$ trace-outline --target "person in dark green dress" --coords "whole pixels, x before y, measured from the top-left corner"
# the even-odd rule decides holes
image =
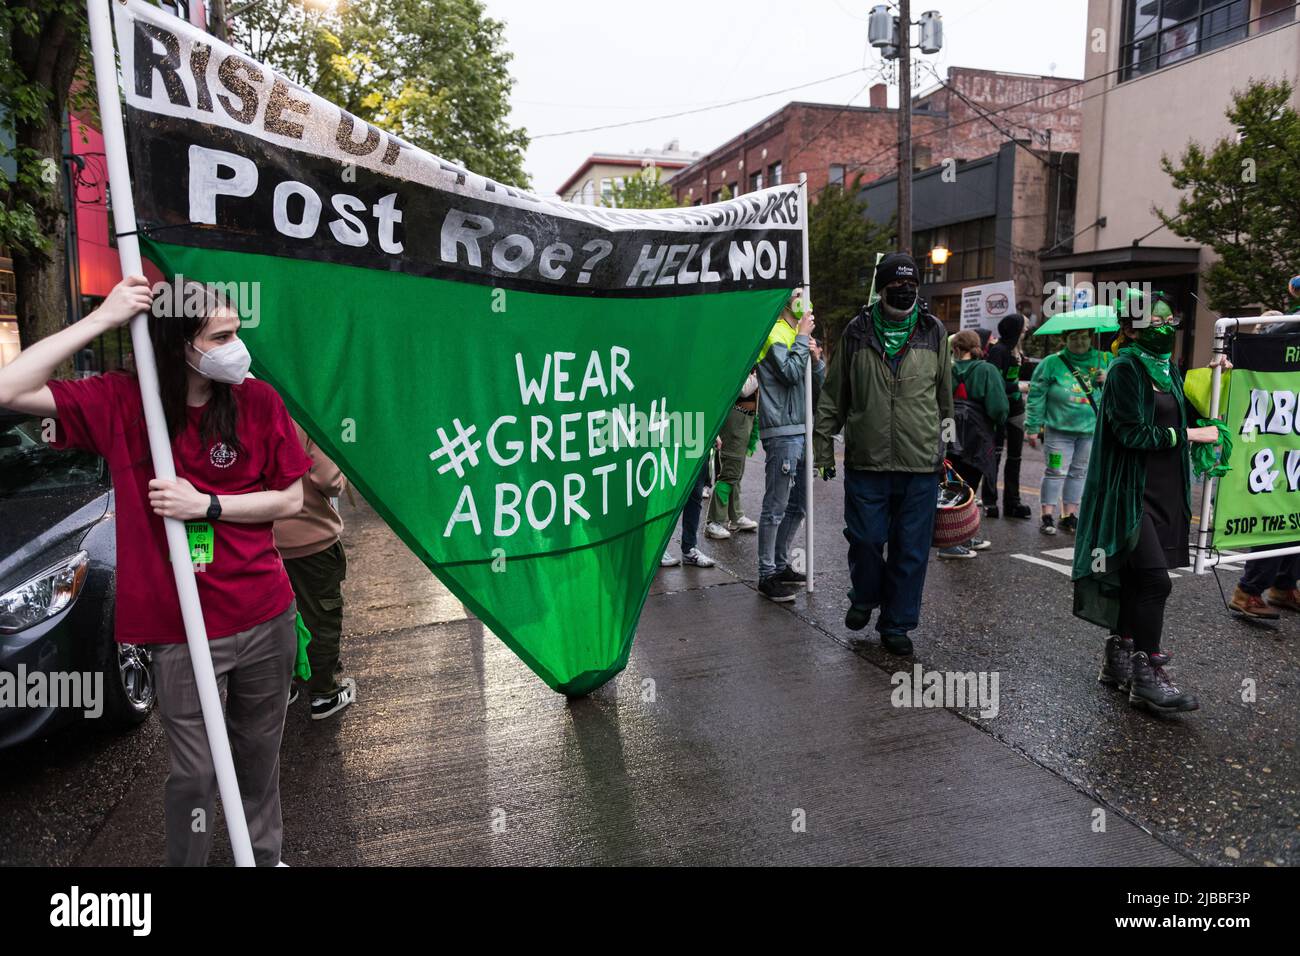
[[[1094,437],[1094,445],[1082,497],[1073,566],[1074,615],[1108,629],[1099,681],[1129,694],[1130,704],[1157,712],[1191,711],[1199,707],[1195,696],[1177,689],[1165,671],[1170,656],[1161,651],[1164,610],[1171,588],[1168,569],[1188,565],[1191,509],[1189,443],[1216,443],[1219,435],[1214,427],[1188,427],[1181,372],[1170,361],[1177,323],[1169,300],[1158,292],[1121,317],[1120,348],[1109,368]]]

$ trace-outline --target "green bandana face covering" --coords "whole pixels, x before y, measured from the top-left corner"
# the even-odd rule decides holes
[[[900,322],[892,322],[884,316],[880,303],[878,301],[871,311],[874,329],[883,346],[886,355],[892,359],[898,354],[916,326],[920,306],[914,306],[911,312]]]
[[[1139,347],[1148,353],[1157,357],[1170,355],[1173,349],[1175,330],[1170,326],[1150,326],[1139,330],[1136,340]]]
[[[1150,351],[1142,345],[1140,338],[1136,344],[1124,347],[1120,352],[1133,356],[1142,364],[1157,387],[1164,391],[1168,391],[1172,389],[1169,352],[1172,346],[1172,333],[1167,336],[1169,343],[1162,355]],[[1145,332],[1150,330],[1140,330]]]

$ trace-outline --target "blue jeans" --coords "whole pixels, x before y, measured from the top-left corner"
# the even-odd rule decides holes
[[[697,546],[699,525],[702,509],[703,490],[708,486],[707,461],[701,469],[700,474],[683,508],[681,519],[681,546],[683,554],[687,554]]]
[[[765,459],[765,488],[758,530],[759,581],[787,568],[789,542],[803,520],[807,474],[804,435],[793,435],[763,440]]]
[[[1092,433],[1075,433],[1046,428],[1043,441],[1046,466],[1040,492],[1042,506],[1060,506],[1062,502],[1066,505],[1079,505],[1087,472],[1093,438]]]
[[[850,599],[857,609],[881,609],[876,628],[882,634],[905,634],[917,626],[933,533],[938,491],[937,474],[848,470],[845,477],[845,536],[849,543],[848,563],[852,588]]]

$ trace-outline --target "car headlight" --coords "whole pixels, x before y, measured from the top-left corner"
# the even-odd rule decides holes
[[[89,561],[87,552],[80,551],[45,570],[0,596],[0,634],[15,633],[39,623],[60,612],[72,604],[80,593],[86,581]]]

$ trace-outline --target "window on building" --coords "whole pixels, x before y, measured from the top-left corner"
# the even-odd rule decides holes
[[[828,185],[837,185],[843,187],[845,178],[846,166],[842,164],[832,164],[829,169]]]
[[[749,178],[749,191],[757,191],[763,189],[763,175],[760,169],[760,172],[752,173]]]
[[[1274,29],[1295,22],[1294,0],[1261,0],[1257,30],[1261,32]]]
[[[713,190],[710,196],[710,202],[715,203],[720,202],[722,194],[721,189]]]
[[[995,271],[996,217],[988,217],[919,232],[913,234],[913,248],[917,259],[923,269],[922,284],[993,279]],[[930,250],[937,246],[945,246],[949,251],[949,257],[945,265],[937,266],[930,261]]]
[[[602,178],[600,182],[600,193],[602,205],[607,205],[612,203],[614,195],[613,180],[609,178]]]
[[[736,181],[732,181],[727,187],[729,198],[735,198],[739,193],[739,183]]]
[[[774,186],[782,184],[782,163],[778,161],[768,165],[768,179],[769,185]]]
[[[1217,48],[1248,36],[1250,0],[1126,0],[1121,58],[1122,79],[1127,80]]]

